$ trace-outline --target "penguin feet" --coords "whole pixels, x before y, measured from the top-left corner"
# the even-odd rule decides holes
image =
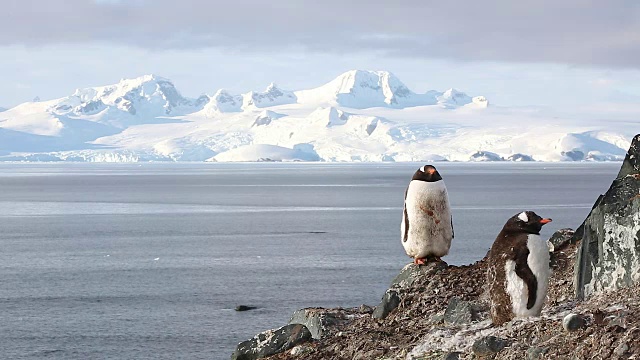
[[[442,261],[440,257],[434,256],[428,256],[424,258],[414,258],[414,264],[419,265],[426,265],[431,262],[435,263],[440,262]]]
[[[427,263],[427,258],[414,258],[414,264],[419,265],[426,265]]]

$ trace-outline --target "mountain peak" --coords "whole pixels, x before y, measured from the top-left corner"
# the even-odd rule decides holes
[[[134,78],[122,78],[119,83],[135,83],[140,84],[150,82],[164,82],[171,83],[171,80],[168,79],[157,75],[155,74],[147,74]]]
[[[356,70],[350,70],[340,75],[333,80],[326,84],[317,88],[297,93],[304,99],[355,108],[380,107],[400,107],[413,102],[412,98],[416,95],[411,91],[394,75],[390,72],[386,71]]]
[[[243,95],[243,108],[255,107],[260,108],[279,105],[295,103],[297,99],[296,95],[292,92],[287,90],[283,90],[277,87],[275,83],[272,82],[265,90],[264,92],[257,92],[251,91]]]

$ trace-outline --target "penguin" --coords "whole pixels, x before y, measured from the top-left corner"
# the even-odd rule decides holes
[[[401,223],[401,241],[407,255],[413,258],[415,264],[424,265],[431,259],[439,261],[441,257],[448,254],[454,234],[451,211],[446,187],[441,176],[433,165],[425,165],[416,171],[405,192],[403,215]]]
[[[494,325],[499,325],[516,318],[521,318],[540,315],[546,296],[550,271],[549,263],[550,259],[547,242],[541,238],[539,234],[542,226],[553,220],[548,218],[543,218],[531,211],[524,211],[515,215],[508,220],[494,242],[488,254],[488,263],[487,278],[491,305],[490,314]]]

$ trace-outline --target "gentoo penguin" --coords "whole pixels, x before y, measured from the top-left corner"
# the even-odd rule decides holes
[[[548,287],[549,269],[549,253],[547,242],[541,239],[539,233],[543,225],[553,221],[547,218],[542,218],[532,211],[525,211],[511,217],[506,223],[491,247],[488,258],[488,274],[489,292],[491,303],[491,316],[493,324],[500,325],[516,317],[520,318],[540,315]]]
[[[416,171],[405,192],[405,197],[403,215],[401,223],[401,236],[402,244],[407,254],[414,259],[415,264],[426,264],[428,257],[437,260],[448,253],[454,235],[451,211],[446,187],[441,176],[433,165],[425,165]]]

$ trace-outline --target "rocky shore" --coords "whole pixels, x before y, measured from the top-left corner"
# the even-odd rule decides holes
[[[559,229],[550,239],[552,275],[546,302],[541,317],[513,320],[501,326],[492,325],[487,311],[489,307],[486,283],[486,258],[467,266],[449,266],[444,261],[421,266],[410,264],[405,266],[393,282],[376,308],[326,309],[314,308],[298,310],[287,326],[259,334],[240,344],[231,358],[236,360],[265,358],[273,360],[310,359],[483,359],[639,359],[640,352],[640,135],[636,135],[618,175],[607,192],[598,198],[590,214],[575,232],[570,229]]]

